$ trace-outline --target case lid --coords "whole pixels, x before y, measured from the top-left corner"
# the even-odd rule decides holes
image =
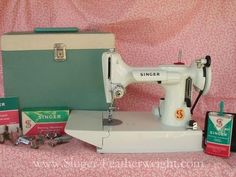
[[[115,38],[113,33],[103,33],[73,32],[74,28],[71,32],[67,32],[59,30],[58,32],[52,31],[48,32],[26,33],[12,33],[4,34],[2,38],[2,49],[4,90],[5,96],[19,96],[20,108],[35,107],[51,107],[66,106],[72,109],[101,110],[106,110],[108,106],[106,102],[103,80],[102,63],[102,54],[108,50],[115,47]]]
[[[55,44],[58,43],[62,43],[66,45],[66,49],[104,49],[115,48],[115,37],[113,33],[105,33],[83,32],[62,32],[64,33],[54,31],[49,33],[45,32],[24,33],[20,32],[14,33],[7,33],[2,36],[1,41],[1,47],[2,51],[8,51],[31,50],[49,50],[53,49]]]

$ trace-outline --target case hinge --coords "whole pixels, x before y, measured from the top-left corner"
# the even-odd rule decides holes
[[[54,46],[54,59],[57,61],[65,61],[66,59],[66,45],[62,43],[55,43]]]

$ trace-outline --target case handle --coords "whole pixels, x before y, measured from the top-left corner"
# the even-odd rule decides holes
[[[55,27],[45,28],[38,27],[34,29],[34,32],[39,33],[68,33],[73,32],[77,32],[80,30],[76,27],[57,27],[53,28]]]

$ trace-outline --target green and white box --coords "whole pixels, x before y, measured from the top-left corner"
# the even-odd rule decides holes
[[[1,43],[3,62],[3,69],[4,89],[6,97],[19,97],[20,104],[20,108],[37,107],[50,107],[67,106],[71,109],[104,110],[108,107],[105,96],[102,73],[102,53],[115,48],[115,39],[114,34],[110,33],[86,32],[80,32],[73,28],[52,28],[47,29],[38,29],[34,32],[27,33],[21,32],[4,34],[1,39]]]
[[[69,108],[65,108],[61,107],[63,108],[27,108],[22,110],[22,122],[23,134],[27,136],[30,136],[42,134],[46,134],[50,132],[53,132],[59,134],[65,134],[64,129],[67,121],[69,117]]]
[[[0,134],[4,133],[6,126],[8,127],[8,131],[11,132],[16,132],[19,127],[19,112],[18,107],[19,109],[19,103],[18,98],[14,97],[9,97],[11,98],[0,98]]]
[[[205,152],[212,155],[215,155],[223,157],[229,157],[230,155],[231,142],[233,125],[233,115],[231,114],[218,115],[218,113],[216,112],[209,112],[208,123],[206,135],[207,135],[206,140],[206,145]]]

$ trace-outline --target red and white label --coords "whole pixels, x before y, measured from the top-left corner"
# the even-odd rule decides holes
[[[219,156],[224,157],[229,157],[230,155],[230,146],[217,144],[213,143],[209,143],[209,141],[206,145],[206,147],[205,151],[207,154]]]
[[[19,114],[18,110],[8,110],[6,111],[0,111],[0,125],[5,125],[14,124],[18,124],[19,122]]]
[[[43,134],[50,132],[53,132],[61,134],[65,134],[64,130],[66,123],[64,122],[62,123],[40,123],[34,124],[34,126],[29,127],[28,131],[24,134],[28,136],[34,135]]]

